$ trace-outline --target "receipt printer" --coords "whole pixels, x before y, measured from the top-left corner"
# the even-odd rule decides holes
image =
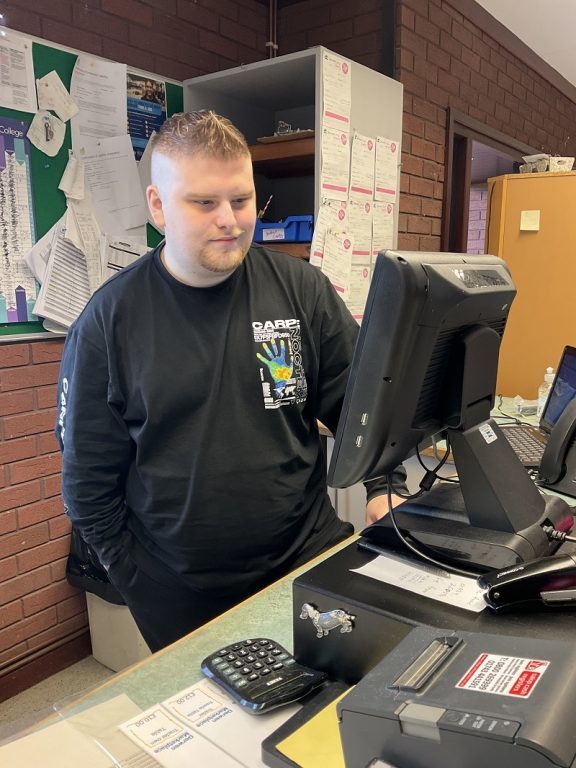
[[[337,708],[346,768],[366,768],[386,765],[395,768],[523,768],[576,767],[576,643],[418,627],[414,629],[340,701]]]

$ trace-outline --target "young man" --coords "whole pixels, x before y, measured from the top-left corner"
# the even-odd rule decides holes
[[[153,651],[163,647],[352,533],[350,525],[338,520],[326,492],[326,470],[316,422],[317,418],[335,431],[358,327],[323,274],[298,259],[251,245],[256,219],[256,203],[251,158],[245,139],[229,121],[210,112],[173,115],[154,138],[151,185],[146,192],[153,221],[165,231],[165,243],[113,277],[97,291],[70,330],[63,356],[59,388],[61,414],[57,430],[63,452],[63,494],[67,513],[86,541],[95,549]],[[374,518],[383,512],[384,496],[372,500]]]

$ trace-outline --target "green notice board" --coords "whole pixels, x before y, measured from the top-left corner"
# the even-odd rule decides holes
[[[32,183],[32,195],[31,204],[33,213],[35,240],[39,240],[58,220],[66,212],[66,199],[64,193],[57,188],[68,161],[68,151],[71,147],[70,121],[67,122],[64,142],[56,157],[49,157],[30,144],[30,172]],[[33,41],[32,52],[35,78],[41,78],[53,69],[57,72],[65,87],[69,90],[74,67],[78,54],[57,47]],[[29,322],[0,322],[0,341],[14,341],[38,334],[47,334],[40,320]],[[166,82],[166,111],[168,116],[183,109],[183,89],[181,85]],[[24,123],[26,127],[32,120],[34,114],[5,109],[0,106],[0,116]],[[148,244],[153,247],[162,239],[154,228],[147,225]]]

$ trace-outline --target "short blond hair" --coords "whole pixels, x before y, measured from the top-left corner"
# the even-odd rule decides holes
[[[167,155],[191,155],[200,154],[219,159],[234,159],[244,156],[250,156],[250,151],[245,137],[233,124],[229,119],[221,116],[209,110],[176,113],[165,122],[151,140],[151,153],[158,152]]]

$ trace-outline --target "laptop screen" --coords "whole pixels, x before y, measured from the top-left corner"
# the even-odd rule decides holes
[[[540,428],[549,434],[560,417],[567,405],[576,395],[576,347],[566,346],[562,354],[556,375],[540,420]]]

